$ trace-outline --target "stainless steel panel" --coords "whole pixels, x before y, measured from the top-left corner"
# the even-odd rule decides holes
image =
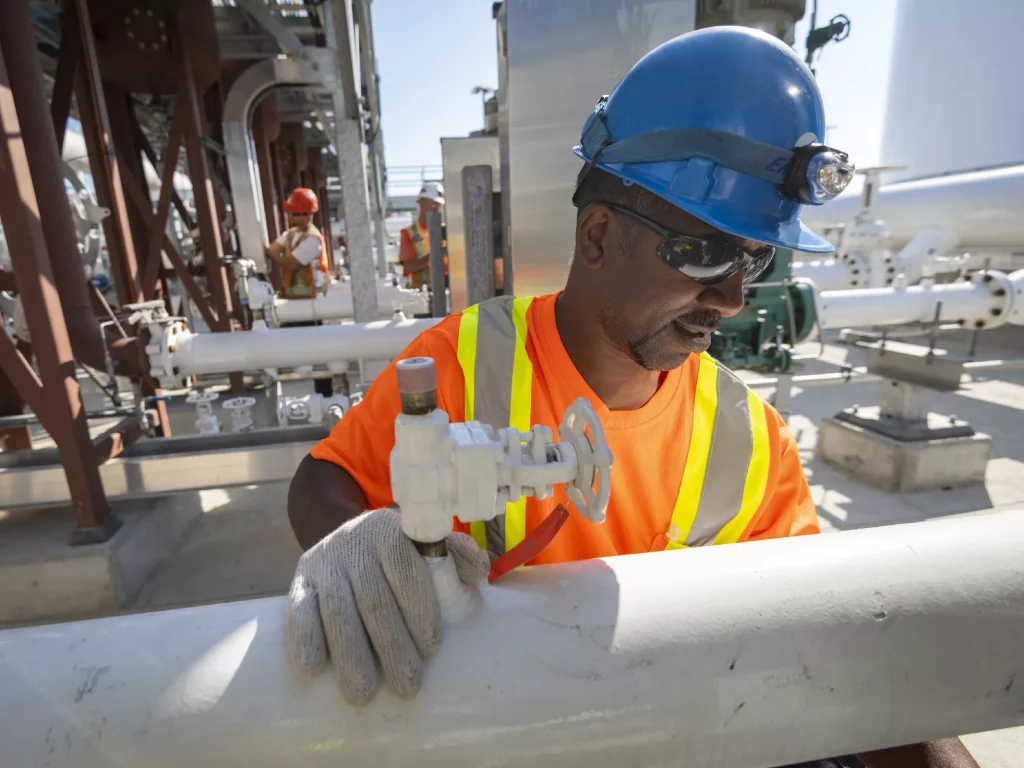
[[[498,137],[493,135],[458,138],[441,138],[443,173],[446,202],[445,208],[450,286],[450,312],[455,313],[467,308],[467,289],[461,172],[464,167],[474,165],[488,165],[492,166],[495,191],[500,191],[500,163]]]
[[[218,451],[208,451],[173,455],[133,457],[109,461],[100,467],[100,475],[108,500],[137,498],[180,491],[248,485],[289,480],[315,443],[311,442],[292,443]],[[21,507],[43,507],[70,504],[70,496],[63,467],[57,463],[46,466],[0,470],[0,510]]]
[[[571,204],[572,191],[581,163],[570,149],[579,142],[581,125],[600,97],[610,92],[629,68],[649,51],[668,40],[695,28],[695,0],[507,0],[507,34],[511,244],[514,273],[514,294],[521,296],[545,293],[563,288],[573,248],[575,212]]]

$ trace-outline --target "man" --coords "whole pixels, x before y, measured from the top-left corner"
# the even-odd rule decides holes
[[[329,259],[325,238],[312,221],[312,215],[319,211],[318,197],[311,189],[299,187],[294,189],[283,205],[289,216],[290,228],[264,250],[277,268],[283,297],[288,298],[313,298],[317,293],[325,294],[328,286]]]
[[[421,189],[417,199],[417,217],[410,226],[403,229],[400,235],[399,261],[404,269],[404,273],[410,280],[410,287],[417,288],[430,285],[430,247],[427,218],[428,213],[442,211],[445,202],[443,186],[438,182],[426,182]]]
[[[439,380],[438,405],[456,421],[475,417],[497,427],[539,423],[555,428],[566,407],[581,395],[591,400],[616,461],[606,523],[596,527],[575,514],[532,564],[817,533],[818,523],[795,441],[778,413],[705,353],[719,321],[742,310],[744,287],[768,266],[776,246],[822,253],[832,247],[799,222],[800,203],[819,204],[841,192],[853,173],[845,155],[821,145],[825,124],[821,97],[811,73],[789,48],[762,32],[723,26],[678,37],[643,57],[586,120],[577,153],[585,162],[573,199],[577,209],[574,256],[565,290],[552,296],[490,300],[423,333],[402,355],[434,357]],[[401,532],[390,489],[389,460],[399,399],[393,366],[377,379],[364,399],[300,465],[289,494],[289,518],[305,549],[290,595],[289,645],[300,666],[312,670],[333,658],[346,696],[357,703],[370,699],[378,683],[377,659],[388,683],[402,695],[415,694],[421,682],[422,660],[440,645],[439,615],[427,570]],[[486,574],[490,559],[517,544],[565,496],[557,492],[552,499],[509,505],[499,526],[462,526],[446,540],[464,582]],[[860,756],[872,768],[964,768],[975,765],[956,739]],[[820,765],[855,765],[853,757]]]

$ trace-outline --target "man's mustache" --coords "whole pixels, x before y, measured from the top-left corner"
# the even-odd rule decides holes
[[[716,310],[710,309],[697,309],[678,316],[674,319],[674,322],[685,325],[711,329],[713,331],[718,329],[721,323],[722,317],[721,313]]]

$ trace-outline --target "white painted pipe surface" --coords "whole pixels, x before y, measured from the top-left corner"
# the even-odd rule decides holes
[[[827,259],[817,259],[809,261],[793,261],[792,266],[793,277],[805,278],[812,281],[820,291],[842,290],[850,288],[852,277],[846,264],[840,260],[833,258]]]
[[[186,332],[178,337],[172,360],[183,376],[277,367],[281,368],[344,361],[394,359],[421,332],[437,324],[439,319],[421,319],[264,330],[232,334],[193,334]]]
[[[422,693],[414,700],[400,700],[385,690],[363,710],[346,705],[330,672],[308,681],[287,664],[284,639],[285,599],[273,598],[0,632],[0,741],[4,764],[15,766],[321,766],[585,766],[589,768],[686,764],[687,768],[760,768],[1024,723],[1024,560],[1024,510],[819,536],[623,557],[527,569],[481,591],[471,614],[447,628],[443,648],[427,665]]]
[[[914,323],[929,323],[935,320],[937,303],[942,302],[940,321],[946,323],[964,321],[965,327],[973,327],[976,322],[982,321],[985,327],[994,327],[1006,321],[1019,324],[1024,323],[1024,293],[1024,269],[1007,276],[993,272],[993,281],[989,284],[977,278],[969,282],[839,291],[822,291],[818,297],[819,322],[823,329],[864,326],[881,326]]]
[[[288,323],[351,318],[354,314],[350,283],[341,283],[340,288],[328,290],[327,295],[309,299],[298,299],[276,298],[274,311],[280,324]],[[402,310],[407,315],[430,313],[426,294],[393,286],[377,284],[377,304],[382,317],[388,317],[398,310]]]
[[[925,227],[937,224],[949,228],[965,251],[980,248],[1019,248],[1024,245],[1024,217],[1020,213],[1024,204],[1024,165],[961,173],[883,185],[878,190],[871,214],[884,221],[891,234],[893,244],[897,246],[908,242]],[[801,211],[801,219],[817,230],[851,221],[861,207],[857,193],[850,193],[822,206],[805,206]]]

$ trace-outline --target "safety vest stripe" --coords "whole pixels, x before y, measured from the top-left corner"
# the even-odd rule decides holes
[[[515,343],[511,382],[511,395],[509,419],[509,426],[516,428],[521,432],[527,432],[531,429],[532,389],[533,372],[532,363],[526,350],[527,328],[526,314],[532,301],[532,296],[513,299],[511,317],[515,331]],[[505,526],[505,551],[508,551],[525,539],[525,517],[526,497],[506,505]]]
[[[758,397],[749,389],[747,393],[752,439],[752,452],[743,492],[742,503],[739,514],[726,524],[715,538],[714,544],[737,543],[759,508],[766,490],[770,463],[770,444],[764,406]]]
[[[459,363],[464,375],[465,389],[465,410],[464,417],[465,421],[471,421],[475,419],[475,364],[478,329],[478,305],[474,305],[463,311],[460,320],[458,339],[457,355]]]
[[[711,545],[724,526],[740,512],[743,500],[744,478],[748,469],[752,453],[752,436],[747,387],[730,371],[720,366],[717,377],[716,403],[711,440],[697,514],[684,540],[688,547]]]
[[[478,306],[474,305],[464,310],[461,316],[458,336],[457,357],[464,376],[465,391],[464,408],[464,421],[472,421],[475,417],[475,382],[476,352],[478,333]],[[471,522],[471,535],[479,547],[486,551],[487,547],[485,526],[483,521]]]
[[[705,352],[700,359],[693,414],[693,421],[689,448],[669,530],[666,536],[668,540],[667,549],[677,549],[685,546],[686,539],[695,519],[702,494],[706,469],[711,446],[717,397],[718,364]]]

